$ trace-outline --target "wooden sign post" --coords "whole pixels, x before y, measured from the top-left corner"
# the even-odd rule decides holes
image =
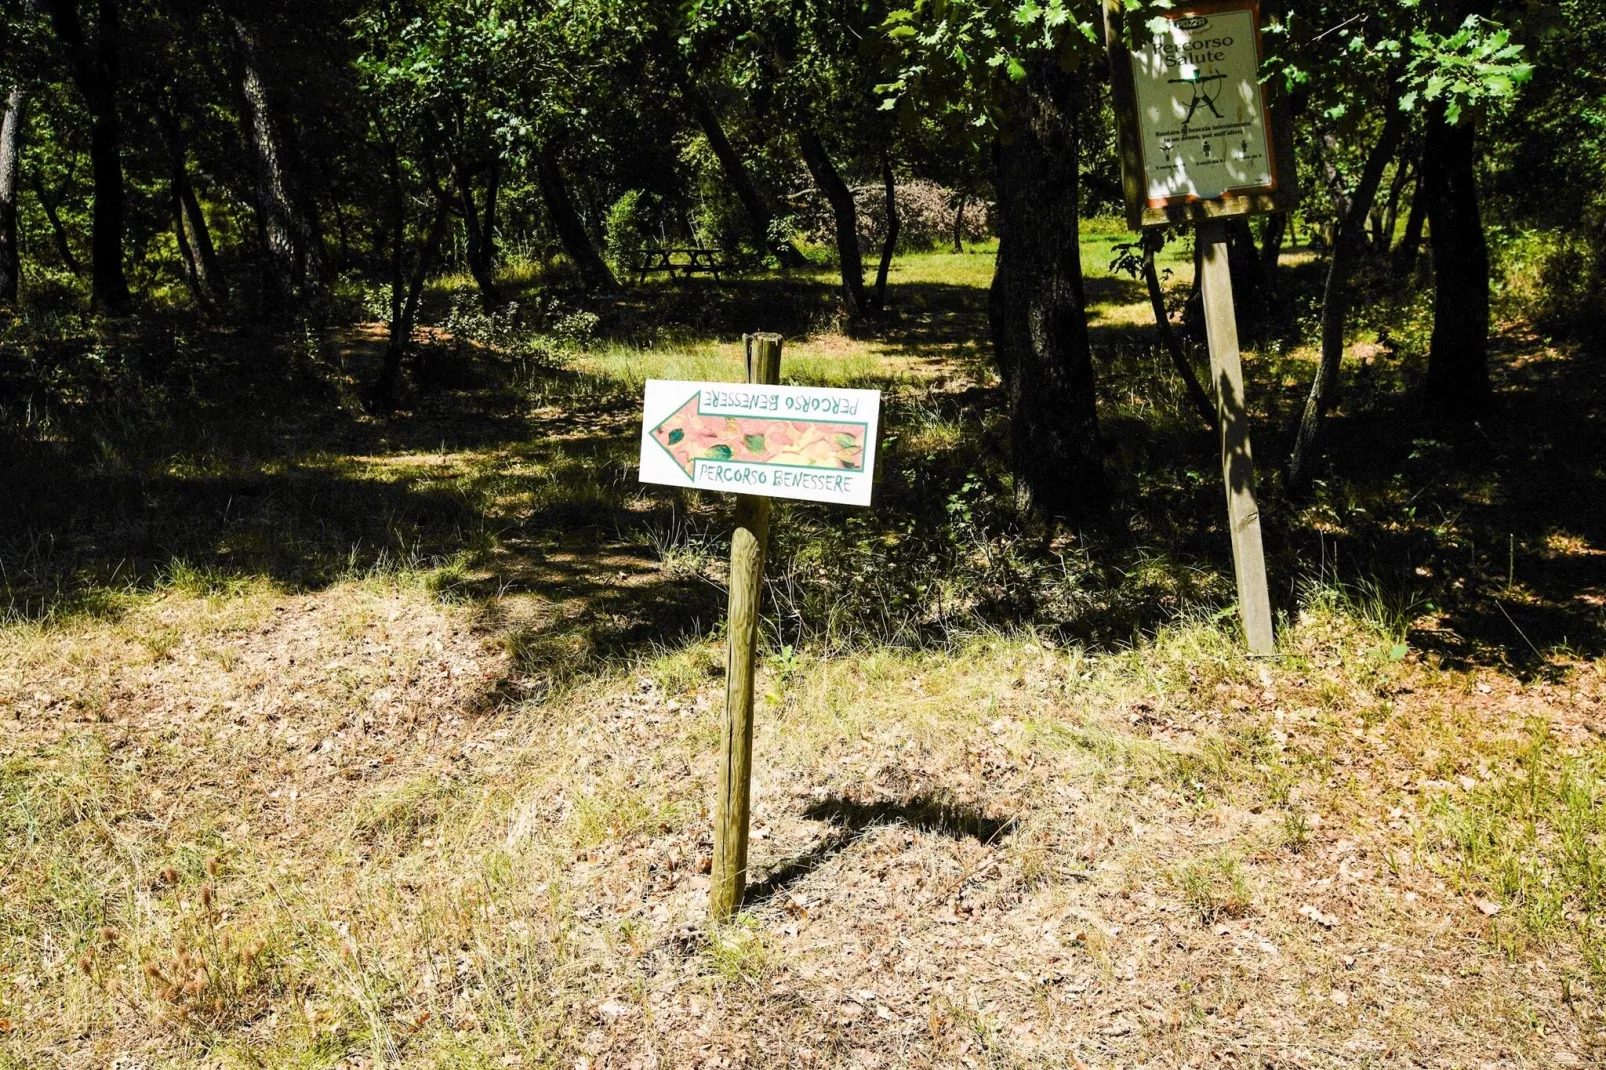
[[[727,640],[727,694],[722,723],[709,912],[716,921],[728,920],[740,908],[745,890],[748,850],[756,655],[771,501],[775,497],[854,505],[871,504],[880,398],[879,391],[779,386],[782,344],[778,334],[746,336],[747,384],[650,380],[646,385],[640,455],[641,481],[737,493],[730,565]]]
[[[771,502],[767,496],[738,495],[730,565],[727,634],[727,690],[722,727],[710,905],[711,916],[717,920],[728,920],[741,906],[746,881],[750,808],[755,662]],[[746,337],[747,382],[774,385],[780,383],[781,340],[778,335],[764,334]]]
[[[1273,122],[1258,75],[1262,61],[1259,6],[1256,0],[1214,0],[1173,8],[1129,27],[1118,0],[1106,0],[1105,20],[1129,224],[1135,229],[1192,224],[1201,250],[1201,286],[1218,418],[1221,459],[1240,611],[1250,652],[1271,655],[1275,648],[1251,450],[1226,237],[1226,218],[1290,211],[1296,203],[1291,144],[1285,128]]]

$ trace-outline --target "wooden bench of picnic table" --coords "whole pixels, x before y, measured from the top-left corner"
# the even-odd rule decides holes
[[[677,272],[686,277],[701,273],[710,274],[716,283],[720,281],[720,272],[726,269],[718,250],[707,248],[682,247],[649,247],[641,251],[632,269],[638,285],[651,273],[663,272],[672,276]]]

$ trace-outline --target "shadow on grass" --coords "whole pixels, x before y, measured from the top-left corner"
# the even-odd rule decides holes
[[[441,595],[469,601],[542,687],[709,631],[723,612],[717,577],[729,527],[728,500],[636,484],[634,397],[563,367],[518,370],[494,353],[459,344],[426,347],[406,407],[380,420],[350,403],[355,384],[370,380],[380,351],[378,336],[312,347],[286,334],[206,327],[186,338],[165,327],[117,340],[117,360],[84,361],[91,339],[42,345],[21,363],[0,351],[0,408],[47,414],[28,439],[5,445],[7,495],[0,502],[0,566],[13,613],[42,618],[65,610],[102,611],[106,588],[153,585],[172,561],[303,590],[389,569],[442,569]],[[942,643],[964,628],[1029,626],[1100,649],[1120,648],[1187,611],[1231,605],[1231,564],[1216,451],[1143,322],[1096,317],[1092,326],[1110,468],[1119,491],[1118,522],[1076,533],[1055,532],[1020,514],[1008,469],[1006,413],[994,388],[899,385],[888,394],[875,508],[862,511],[786,502],[774,526],[769,613],[783,641]],[[1280,609],[1296,611],[1310,583],[1372,585],[1413,643],[1462,662],[1534,666],[1559,649],[1593,657],[1606,650],[1606,478],[1602,474],[1603,368],[1512,331],[1496,339],[1502,413],[1485,429],[1432,420],[1412,394],[1420,362],[1384,348],[1347,370],[1343,403],[1330,420],[1331,472],[1310,503],[1284,501],[1278,472],[1310,365],[1266,350],[1245,358],[1270,576]],[[688,330],[718,339],[761,327],[802,334],[836,303],[831,282],[812,276],[650,286],[617,299],[623,311],[608,331]],[[894,284],[892,314],[863,328],[881,350],[947,365],[986,362],[986,290],[980,286],[921,281]],[[1143,300],[1135,282],[1094,278],[1088,292],[1103,307]],[[74,391],[52,398],[35,386],[41,365],[73,370]],[[1315,269],[1287,273],[1292,308],[1320,281]],[[706,536],[689,549],[673,529],[690,518]],[[675,573],[664,558],[692,549],[700,567]]]
[[[988,815],[978,807],[928,796],[918,796],[901,802],[866,803],[839,797],[826,798],[810,805],[803,814],[806,819],[830,824],[833,828],[807,851],[776,863],[763,880],[748,885],[743,902],[748,906],[761,905],[796,884],[872,829],[885,826],[901,825],[958,839],[973,839],[988,845],[996,844],[1016,830],[1017,820]]]

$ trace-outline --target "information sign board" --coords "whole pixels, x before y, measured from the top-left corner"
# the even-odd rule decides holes
[[[644,482],[762,496],[866,506],[871,502],[880,401],[880,391],[729,383],[650,380],[646,383],[640,453],[640,478]]]

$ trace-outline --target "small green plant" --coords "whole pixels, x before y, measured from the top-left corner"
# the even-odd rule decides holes
[[[1171,878],[1184,900],[1204,924],[1213,924],[1225,918],[1237,918],[1249,914],[1253,904],[1252,895],[1240,862],[1236,857],[1224,854],[1190,861],[1173,871]]]

